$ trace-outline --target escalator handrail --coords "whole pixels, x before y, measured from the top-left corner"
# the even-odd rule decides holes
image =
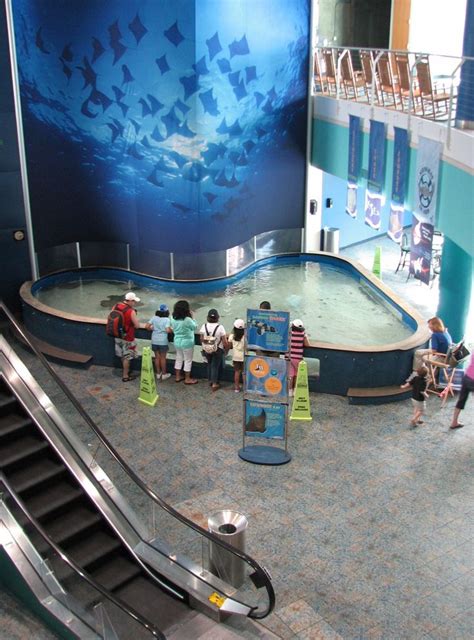
[[[2,300],[0,298],[0,308],[5,314],[14,329],[33,352],[79,413],[119,465],[148,496],[152,501],[158,504],[161,508],[183,524],[226,550],[251,566],[259,577],[259,585],[266,588],[268,596],[268,605],[265,611],[260,612],[252,606],[248,617],[259,619],[266,617],[273,609],[275,605],[275,594],[271,580],[265,568],[261,566],[250,556],[244,552],[237,549],[207,530],[192,521],[168,504],[146,485],[116,450],[92,419],[87,412],[54,370],[45,357],[37,348],[13,316]],[[201,580],[207,582],[200,576],[196,576]],[[181,566],[180,561],[175,561]]]
[[[109,600],[123,612],[145,628],[152,636],[161,640],[166,640],[166,636],[155,626],[144,618],[144,617],[115,596],[92,578],[79,567],[50,537],[35,517],[30,513],[20,497],[16,493],[3,473],[0,470],[0,481],[10,496],[39,534],[70,568],[97,591]]]

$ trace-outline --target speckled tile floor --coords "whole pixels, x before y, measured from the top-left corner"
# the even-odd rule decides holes
[[[93,366],[86,371],[55,365],[56,369],[106,435],[144,480],[173,506],[203,525],[214,510],[234,509],[248,516],[247,551],[271,571],[277,600],[276,610],[257,627],[244,625],[237,631],[247,638],[275,636],[286,640],[353,639],[467,640],[474,637],[474,565],[473,561],[474,485],[472,481],[474,432],[474,401],[471,397],[462,418],[466,428],[452,432],[448,428],[454,400],[443,407],[436,396],[429,399],[426,423],[414,429],[410,427],[411,401],[377,406],[352,406],[342,397],[311,394],[312,422],[290,423],[288,441],[292,462],[280,467],[255,466],[242,461],[236,453],[242,445],[242,398],[227,385],[214,395],[203,382],[188,389],[169,380],[159,385],[160,399],[153,410],[137,402],[138,383],[122,384],[119,371]],[[0,618],[12,619],[12,605],[0,599]],[[433,314],[437,303],[433,300],[419,312],[428,317]],[[6,636],[1,625],[0,638],[22,637],[21,632]],[[418,299],[420,285],[408,283]],[[400,274],[400,288],[407,277]],[[212,637],[220,638],[218,628]]]

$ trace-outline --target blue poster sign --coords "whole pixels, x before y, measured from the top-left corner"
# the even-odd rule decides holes
[[[273,403],[253,401],[245,401],[245,435],[251,437],[256,437],[274,439],[284,439],[285,435],[287,405],[277,403]]]
[[[247,356],[245,360],[245,386],[246,396],[253,396],[263,398],[270,398],[275,401],[282,402],[287,402],[288,376],[288,361],[284,359],[257,355],[255,356]]]
[[[273,351],[274,352],[284,353],[288,351],[289,329],[289,312],[283,311],[264,310],[260,309],[257,310],[247,309],[247,348],[251,350]]]
[[[393,165],[392,188],[390,215],[389,221],[388,236],[395,242],[400,243],[402,238],[403,230],[404,205],[406,194],[406,187],[408,171],[408,131],[394,126],[394,148]]]
[[[351,115],[349,117],[349,143],[348,166],[348,182],[352,184],[356,185],[360,177],[361,163],[362,137],[360,117]]]
[[[385,124],[371,119],[370,124],[369,151],[368,184],[369,190],[373,193],[381,194],[383,190],[385,167]]]

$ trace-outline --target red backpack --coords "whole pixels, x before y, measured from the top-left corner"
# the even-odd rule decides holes
[[[123,338],[126,332],[126,325],[125,312],[128,307],[129,306],[123,303],[117,303],[112,309],[107,317],[106,328],[106,334],[111,337],[118,338]]]

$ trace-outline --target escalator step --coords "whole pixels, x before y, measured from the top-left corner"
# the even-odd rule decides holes
[[[80,566],[84,568],[95,563],[117,549],[121,546],[120,540],[116,537],[103,530],[92,531],[88,536],[72,545],[65,548],[66,553]]]
[[[16,398],[10,393],[0,390],[0,413],[4,414],[8,411],[12,410],[16,403]]]
[[[68,504],[83,494],[80,487],[62,480],[56,484],[30,496],[24,500],[28,509],[35,518],[40,519],[47,515]]]
[[[134,562],[125,555],[114,556],[113,555],[110,560],[91,572],[91,577],[109,591],[119,588],[141,573],[141,567],[135,562]]]
[[[21,415],[14,413],[4,416],[0,417],[0,438],[3,438],[16,432],[20,431],[26,427],[31,425],[33,423],[29,417]]]
[[[63,543],[101,521],[102,515],[98,512],[94,512],[85,505],[80,504],[74,504],[72,509],[68,512],[53,520],[44,524],[44,527],[51,538],[58,544]]]
[[[9,474],[9,480],[14,490],[18,493],[25,491],[50,479],[66,471],[66,468],[61,464],[45,457],[33,462],[24,468],[21,468]]]
[[[49,445],[47,441],[33,435],[29,435],[17,440],[10,442],[2,447],[0,443],[0,468],[5,468],[12,464],[19,462],[43,450],[47,449]]]

